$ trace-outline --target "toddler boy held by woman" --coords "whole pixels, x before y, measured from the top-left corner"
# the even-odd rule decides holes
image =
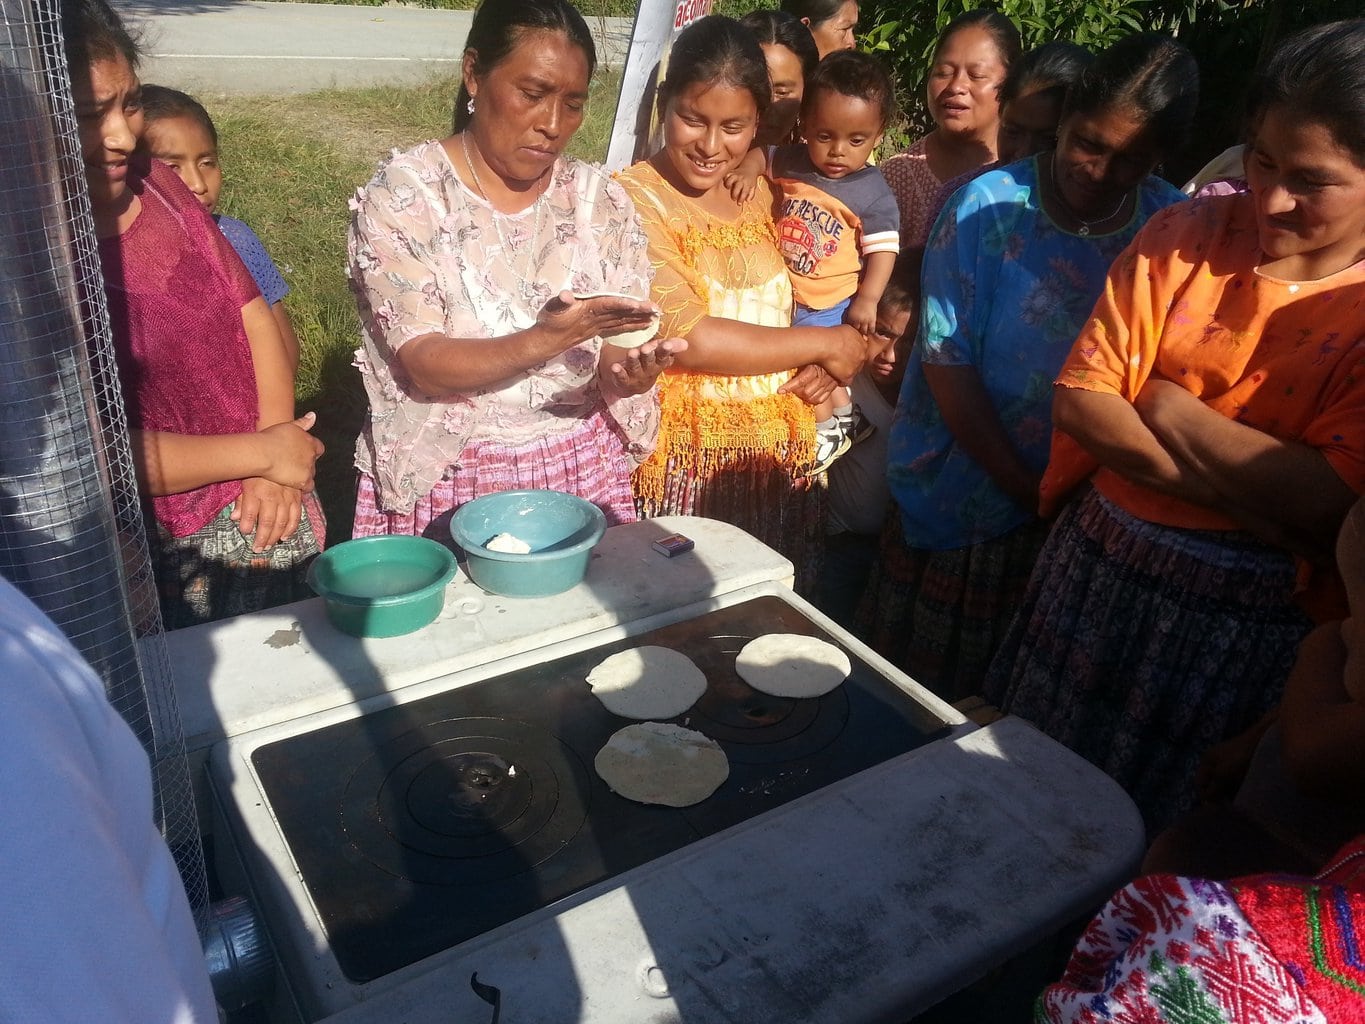
[[[823,58],[805,83],[800,122],[803,143],[771,147],[766,152],[766,169],[780,195],[776,227],[797,303],[793,323],[797,326],[834,326],[845,322],[870,337],[875,334],[878,306],[899,254],[899,213],[895,198],[879,170],[868,163],[895,111],[894,83],[876,57],[854,51],[836,51]],[[817,475],[876,429],[854,404],[849,389],[841,387],[814,409],[817,421],[817,452],[807,472]],[[742,178],[731,186],[746,190],[750,183]],[[749,169],[758,161],[751,158],[741,170]]]

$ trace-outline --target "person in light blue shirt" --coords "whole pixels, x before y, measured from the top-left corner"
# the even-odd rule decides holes
[[[1067,94],[1057,148],[982,175],[955,193],[935,225],[924,255],[920,324],[891,429],[887,476],[896,506],[883,539],[882,556],[861,617],[871,624],[874,647],[942,696],[953,701],[979,692],[979,685],[1048,530],[1037,516],[1038,485],[1050,448],[1052,382],[1103,287],[1108,268],[1154,212],[1183,198],[1183,193],[1150,173],[1161,158],[1181,144],[1197,104],[1198,69],[1188,51],[1167,37],[1152,34],[1129,37],[1098,56]]]

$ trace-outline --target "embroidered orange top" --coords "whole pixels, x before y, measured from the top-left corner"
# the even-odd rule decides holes
[[[671,188],[650,164],[641,161],[616,176],[632,200],[649,241],[648,250],[655,277],[650,295],[662,311],[660,337],[686,337],[703,317],[711,316],[764,326],[785,327],[791,324],[792,292],[785,265],[778,250],[772,214],[773,195],[761,177],[754,196],[733,221],[717,217]],[[649,502],[662,499],[668,460],[685,460],[702,479],[724,470],[736,455],[768,455],[777,464],[793,469],[813,457],[814,417],[811,409],[795,396],[776,392],[793,375],[791,370],[751,376],[734,377],[670,369],[659,380],[661,418],[658,443],[652,456],[635,471],[635,494]]]
[[[1262,275],[1255,268],[1260,256],[1252,196],[1242,194],[1182,202],[1157,213],[1111,268],[1104,291],[1057,378],[1057,385],[1115,394],[1132,401],[1153,374],[1184,386],[1212,409],[1277,438],[1297,441],[1318,449],[1352,490],[1365,493],[1365,261],[1318,281],[1289,282]],[[1068,436],[1057,431],[1041,491],[1043,513],[1053,513],[1075,485],[1090,476],[1101,493],[1127,511],[1149,521],[1187,529],[1238,529],[1237,524],[1221,514],[1141,486],[1098,464]]]

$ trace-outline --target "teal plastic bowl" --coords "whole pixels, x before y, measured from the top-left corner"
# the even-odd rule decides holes
[[[446,586],[457,572],[454,554],[442,544],[420,536],[388,535],[353,539],[328,548],[311,563],[308,573],[309,586],[325,600],[328,619],[341,631],[359,637],[391,637],[410,633],[432,622],[442,610]]]
[[[556,594],[572,588],[584,578],[593,549],[605,533],[606,519],[599,507],[577,496],[553,490],[519,490],[493,493],[472,500],[455,511],[450,526],[453,539],[467,554],[466,572],[476,585],[493,594],[515,597],[538,597]],[[526,542],[533,549],[527,554],[490,551],[483,545],[502,532]]]

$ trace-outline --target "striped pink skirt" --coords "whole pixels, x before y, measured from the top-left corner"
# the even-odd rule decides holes
[[[593,502],[605,513],[609,526],[637,520],[630,484],[631,468],[622,442],[600,410],[583,419],[576,428],[564,434],[545,437],[518,447],[506,447],[490,441],[471,441],[461,453],[458,464],[448,468],[431,492],[419,499],[410,513],[387,512],[378,507],[374,479],[364,472],[359,474],[353,537],[392,534],[424,535],[443,543],[450,542],[449,521],[454,509],[480,495],[507,490],[541,488],[569,492]]]

